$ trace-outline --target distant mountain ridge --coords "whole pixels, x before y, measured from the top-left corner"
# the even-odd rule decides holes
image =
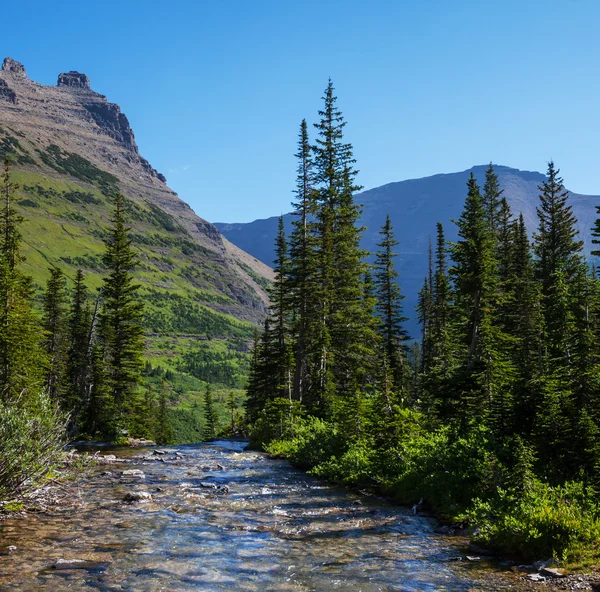
[[[447,239],[453,241],[457,238],[456,226],[450,220],[459,219],[466,195],[466,184],[471,171],[483,187],[485,172],[489,165],[477,165],[468,170],[391,183],[356,194],[356,202],[363,204],[363,213],[360,221],[366,228],[361,245],[370,252],[376,251],[379,240],[379,231],[388,213],[391,217],[396,236],[399,241],[397,266],[404,295],[405,315],[411,318],[408,328],[412,336],[418,336],[418,326],[415,320],[415,308],[418,293],[427,270],[427,258],[429,239],[435,240],[435,225],[439,220],[444,226]],[[523,214],[530,233],[537,228],[538,187],[546,178],[540,172],[526,171],[500,165],[494,165],[500,182],[514,215]],[[216,227],[232,242],[267,264],[272,263],[278,216],[249,223],[215,223]],[[597,217],[596,206],[600,204],[600,196],[582,195],[571,192],[569,200],[578,221],[578,229],[585,242],[587,254],[591,248],[591,230]],[[292,214],[285,214],[284,219],[287,233],[291,230]]]

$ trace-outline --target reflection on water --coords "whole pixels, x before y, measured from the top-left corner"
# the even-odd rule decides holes
[[[98,467],[75,491],[76,510],[67,506],[53,513],[0,522],[0,591],[62,590],[136,591],[222,590],[265,591],[388,591],[493,590],[518,589],[515,580],[506,574],[495,573],[494,566],[455,560],[464,555],[464,540],[435,534],[433,520],[412,516],[408,510],[326,485],[290,467],[286,462],[269,460],[262,454],[243,451],[244,442],[217,442],[210,444],[170,448],[164,456],[145,451],[108,451],[123,457],[135,454],[134,463]],[[149,491],[153,500],[128,504],[122,501],[126,492]],[[52,567],[59,560],[86,560],[85,564],[64,564],[64,570]],[[146,476],[123,475],[123,470],[140,469]],[[18,547],[14,553],[2,553],[10,544]],[[229,493],[213,488],[220,485],[229,485]]]

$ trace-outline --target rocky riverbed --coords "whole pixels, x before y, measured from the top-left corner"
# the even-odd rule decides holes
[[[473,554],[465,538],[440,533],[435,521],[371,496],[356,494],[321,482],[263,454],[243,451],[243,442],[222,442],[164,449],[103,451],[97,466],[76,483],[55,483],[47,505],[0,521],[0,590],[5,592],[41,590],[162,591],[198,590],[291,591],[478,591],[567,589],[572,590],[600,590],[600,585],[582,574],[560,579],[537,569],[529,575],[524,568]]]

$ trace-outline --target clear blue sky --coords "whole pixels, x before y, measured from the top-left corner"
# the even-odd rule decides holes
[[[556,161],[571,191],[600,194],[600,34],[600,4],[599,0],[300,0],[203,0],[139,1],[23,0],[3,4],[1,52],[24,63],[32,80],[55,85],[58,73],[74,69],[90,75],[92,87],[120,105],[131,121],[141,153],[168,178],[168,184],[202,216],[211,221],[246,221],[288,212],[294,183],[297,130],[302,117],[314,123],[328,77],[332,77],[347,124],[346,135],[355,147],[361,184],[368,188],[395,181],[464,169],[490,161],[529,170],[544,170],[549,159]]]

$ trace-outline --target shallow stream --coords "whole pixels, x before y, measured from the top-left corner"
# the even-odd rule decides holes
[[[466,539],[436,534],[436,522],[378,499],[327,485],[281,462],[255,452],[243,452],[244,442],[223,442],[168,448],[166,454],[154,454],[152,450],[109,452],[118,456],[114,464],[98,466],[72,490],[77,505],[58,506],[51,513],[31,514],[25,519],[11,519],[0,522],[0,591],[8,591],[63,590],[132,591],[349,591],[468,591],[520,590],[520,581],[506,567],[483,560],[467,561]],[[124,503],[125,494],[140,491],[151,493],[150,501]],[[54,567],[58,560],[83,560],[88,563],[63,563],[60,570]],[[122,474],[132,469],[142,470],[145,477]],[[214,488],[226,484],[230,491]],[[17,547],[10,554],[7,546]]]

